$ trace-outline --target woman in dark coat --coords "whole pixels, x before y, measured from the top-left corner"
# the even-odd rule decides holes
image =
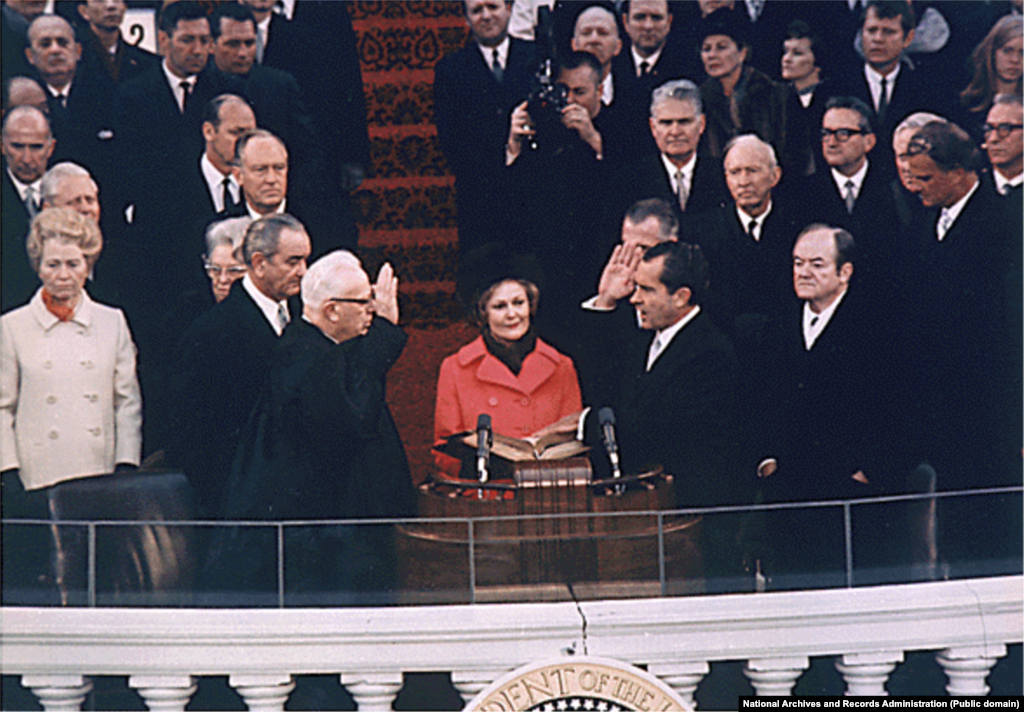
[[[742,19],[729,8],[721,8],[703,18],[699,34],[701,56],[708,79],[701,85],[701,94],[706,122],[704,137],[704,152],[720,159],[727,143],[737,135],[753,133],[772,145],[783,166],[784,174],[801,175],[805,173],[809,162],[809,148],[802,132],[795,129],[800,108],[799,101],[789,85],[776,82],[760,71],[747,65],[750,49]]]

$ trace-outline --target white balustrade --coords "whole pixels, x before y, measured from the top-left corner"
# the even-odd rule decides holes
[[[1024,640],[1024,576],[1009,576],[891,586],[750,594],[572,602],[320,609],[1,608],[0,619],[4,674],[19,675],[47,709],[79,709],[90,688],[89,676],[125,676],[152,709],[184,709],[200,677],[225,675],[250,709],[282,710],[298,675],[337,675],[362,709],[389,709],[401,687],[404,672],[447,672],[465,701],[506,672],[529,663],[580,653],[644,666],[691,701],[711,662],[746,661],[745,671],[758,694],[789,694],[810,657],[835,657],[851,694],[884,694],[886,680],[906,651],[934,650],[949,679],[949,694],[985,694],[987,673],[1010,645]]]

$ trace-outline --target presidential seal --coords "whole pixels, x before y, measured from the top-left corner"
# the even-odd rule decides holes
[[[612,659],[572,656],[531,664],[508,673],[479,693],[464,710],[484,712],[511,712],[526,711],[549,712],[660,712],[692,710],[668,685],[641,669]]]

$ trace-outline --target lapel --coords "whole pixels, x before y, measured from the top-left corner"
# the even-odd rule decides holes
[[[475,375],[481,382],[498,385],[527,395],[531,394],[555,374],[556,367],[553,349],[538,339],[533,353],[529,354],[524,361],[519,376],[514,375],[502,362],[488,352],[481,337],[469,345],[460,355],[460,360],[465,366],[479,359]]]
[[[682,367],[694,357],[697,346],[703,339],[706,328],[706,315],[702,312],[679,331],[668,345],[661,352],[650,371],[646,371],[647,354],[654,337],[653,333],[645,333],[646,338],[636,340],[638,347],[633,353],[631,367],[637,369],[639,376],[631,382],[631,391],[627,397],[627,401],[635,405],[646,401],[657,400],[665,393],[671,393],[673,389],[669,385]]]

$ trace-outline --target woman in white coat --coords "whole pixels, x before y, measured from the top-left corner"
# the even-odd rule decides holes
[[[112,473],[120,465],[138,466],[141,453],[141,398],[136,373],[136,349],[122,311],[93,302],[83,287],[102,249],[102,236],[95,221],[68,208],[53,208],[42,211],[33,221],[27,242],[28,257],[43,284],[28,304],[4,315],[0,321],[0,469],[4,474],[5,489],[13,484],[8,475],[17,470],[21,486],[29,493],[72,479]]]

